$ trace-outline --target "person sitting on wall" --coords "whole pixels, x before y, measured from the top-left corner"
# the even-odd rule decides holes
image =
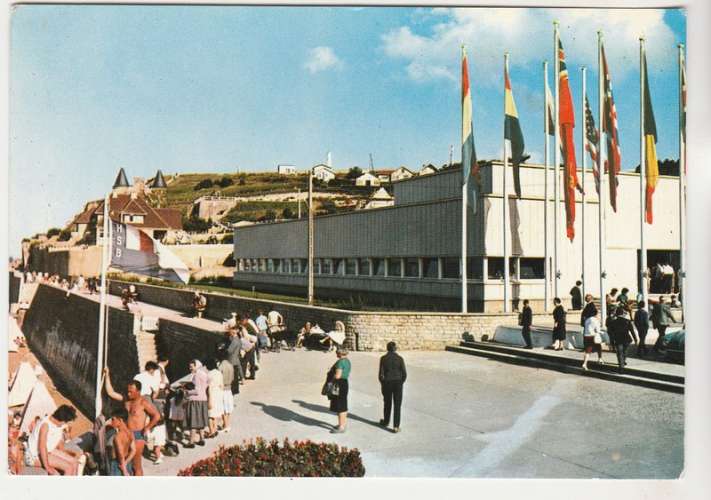
[[[316,323],[310,330],[309,335],[304,339],[304,344],[308,349],[329,351],[332,343],[331,340],[323,329]]]
[[[202,318],[207,306],[207,301],[206,297],[202,294],[196,291],[193,297],[193,309],[194,307],[196,317]]]
[[[311,323],[307,321],[304,326],[300,330],[297,336],[296,343],[296,348],[303,347],[304,340],[310,335],[312,327]]]
[[[128,311],[129,309],[130,296],[130,292],[127,288],[123,288],[121,292],[121,299],[122,305],[124,310]]]
[[[133,284],[129,286],[129,294],[130,302],[135,304],[137,303],[138,293],[135,286]]]

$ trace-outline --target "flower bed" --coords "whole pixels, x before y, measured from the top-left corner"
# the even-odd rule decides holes
[[[245,476],[268,477],[364,477],[365,471],[358,449],[351,450],[334,444],[315,443],[310,441],[290,441],[286,439],[280,444],[276,439],[269,442],[257,437],[256,441],[246,441],[239,445],[226,448],[222,447],[210,457],[199,461],[187,468],[179,471],[178,476]]]

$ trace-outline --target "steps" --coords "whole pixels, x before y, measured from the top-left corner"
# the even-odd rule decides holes
[[[581,369],[582,352],[578,358],[572,358],[545,352],[505,346],[484,342],[461,342],[458,346],[446,346],[447,351],[489,358],[498,361],[586,376],[681,394],[684,394],[684,377],[676,375],[637,368],[625,368],[624,373],[619,374],[616,361],[611,364],[600,365],[594,360],[597,355],[593,355],[588,363],[588,371]]]
[[[143,370],[147,361],[157,361],[157,350],[155,340],[155,334],[158,328],[158,323],[156,318],[144,316],[140,321],[140,325],[135,332],[136,343],[139,363],[139,370]]]

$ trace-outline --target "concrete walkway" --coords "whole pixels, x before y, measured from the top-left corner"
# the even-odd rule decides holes
[[[257,381],[247,381],[236,401],[231,432],[207,441],[207,446],[182,450],[178,457],[166,457],[160,466],[145,460],[146,475],[171,475],[214,452],[220,446],[230,446],[260,436],[269,439],[309,440],[335,443],[360,450],[368,477],[610,478],[677,478],[683,469],[684,408],[682,395],[524,366],[518,366],[451,352],[403,352],[409,370],[403,405],[402,432],[396,435],[379,427],[378,421],[382,416],[382,399],[376,373],[381,353],[353,352],[349,356],[353,364],[347,433],[338,435],[328,433],[337,418],[328,411],[328,400],[319,394],[325,375],[336,355],[302,350],[263,354]],[[185,317],[175,311],[140,303],[142,314],[167,318],[207,329],[221,330],[219,322]],[[119,297],[110,297],[111,306],[121,307]]]

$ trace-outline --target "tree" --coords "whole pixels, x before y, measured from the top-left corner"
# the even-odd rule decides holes
[[[46,234],[47,237],[50,238],[56,235],[59,235],[61,231],[61,229],[56,227],[53,227],[48,230]]]
[[[211,188],[214,184],[212,180],[208,178],[201,180],[194,188],[194,190],[198,190]]]
[[[282,212],[282,218],[285,219],[291,219],[295,218],[294,214],[290,207],[285,207]]]
[[[71,237],[71,231],[67,229],[62,229],[59,234],[58,241],[68,241]]]
[[[243,173],[239,178],[239,184],[240,186],[244,186],[246,183],[246,177]]]
[[[347,174],[347,178],[351,179],[355,179],[363,174],[363,173],[362,169],[356,166],[350,168]]]
[[[183,229],[188,232],[205,232],[213,225],[210,221],[200,218],[196,216],[187,217],[183,216],[182,222],[183,224]]]
[[[225,188],[234,184],[234,182],[230,177],[224,176],[222,176],[224,177],[217,182],[217,183],[220,187]]]

